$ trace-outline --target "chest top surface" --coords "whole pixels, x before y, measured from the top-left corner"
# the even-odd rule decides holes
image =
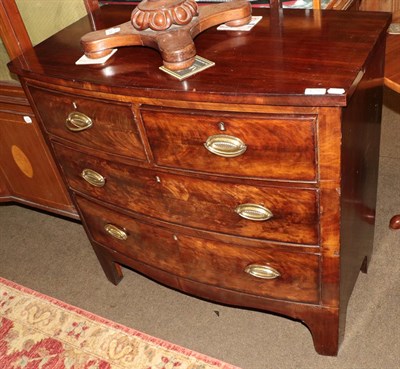
[[[83,54],[79,38],[95,29],[106,29],[129,20],[132,7],[112,5],[103,7],[92,17],[85,17],[51,37],[12,62],[9,67],[17,74],[30,78],[83,88],[134,96],[229,103],[282,104],[325,106],[344,106],[362,73],[371,51],[384,40],[385,32],[390,22],[390,14],[378,13],[342,11],[283,10],[278,14],[266,9],[253,9],[253,15],[262,16],[262,20],[250,31],[218,31],[215,26],[194,38],[198,55],[215,62],[215,66],[183,81],[179,81],[159,70],[163,60],[158,52],[150,48],[137,46],[120,48],[105,65],[74,65]],[[344,88],[345,94],[308,96],[304,94],[306,88]]]

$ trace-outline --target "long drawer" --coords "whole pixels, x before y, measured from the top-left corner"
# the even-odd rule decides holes
[[[82,197],[75,196],[91,237],[97,242],[131,258],[181,277],[216,286],[262,296],[280,299],[313,303],[318,302],[319,294],[319,256],[314,254],[304,254],[293,252],[278,251],[271,248],[238,246],[234,244],[207,240],[182,234],[177,234],[163,227],[156,227],[129,217],[94,203]]]
[[[269,186],[257,186],[217,181],[154,171],[113,162],[89,156],[59,144],[55,144],[54,148],[59,162],[71,188],[101,200],[129,210],[166,221],[206,230],[221,232],[234,235],[269,240],[318,245],[318,198],[316,189]]]
[[[145,161],[146,157],[136,123],[130,105],[102,100],[86,98],[42,89],[29,85],[29,89],[46,130],[53,135],[93,149],[109,152]]]
[[[141,113],[156,165],[180,168],[212,173],[241,176],[285,180],[316,181],[316,115],[308,115],[298,116],[290,115],[244,114],[147,108],[142,108]]]

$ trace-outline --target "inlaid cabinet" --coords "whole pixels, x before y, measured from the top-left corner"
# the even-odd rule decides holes
[[[22,6],[23,14],[30,14],[33,25],[36,36],[44,38],[61,25],[52,23],[46,19],[49,30],[40,26],[28,10],[37,9],[45,3],[40,1],[23,2],[11,0],[0,0],[0,121],[0,202],[14,202],[21,203],[72,218],[78,218],[77,213],[52,156],[41,133],[36,117],[16,76],[8,73],[7,64],[9,60],[20,55],[25,51],[32,48],[32,44],[29,32],[32,28],[26,27],[18,5]],[[58,16],[60,20],[65,13],[58,8]],[[53,9],[58,4],[52,3]]]

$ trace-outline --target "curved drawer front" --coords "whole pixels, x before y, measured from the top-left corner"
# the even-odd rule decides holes
[[[71,188],[115,205],[149,216],[171,222],[201,229],[248,237],[294,243],[318,244],[317,192],[312,189],[302,189],[267,186],[261,187],[220,182],[164,173],[116,163],[92,157],[60,145],[55,145],[55,150]],[[100,186],[93,185],[83,178],[82,173],[88,169],[96,172],[88,179],[97,178],[97,174],[101,176],[98,182],[105,184]]]
[[[263,178],[316,181],[316,167],[315,132],[316,116],[288,116],[245,114],[232,114],[217,112],[192,112],[177,110],[158,110],[142,109],[141,114],[156,163],[161,166],[181,168],[212,173]]]
[[[143,147],[135,121],[134,116],[129,105],[125,104],[112,103],[108,101],[98,100],[65,94],[29,86],[29,90],[35,101],[35,104],[47,131],[51,134],[87,147],[141,160],[146,159]]]
[[[92,238],[97,242],[136,260],[150,265],[181,277],[207,284],[252,294],[279,299],[313,303],[318,302],[319,298],[319,256],[315,255],[273,250],[274,248],[248,247],[208,240],[181,234],[177,234],[165,228],[152,226],[108,209],[77,196],[77,202]],[[124,240],[109,234],[106,229],[109,224],[123,230],[127,236]],[[250,274],[248,270],[252,268],[258,273]],[[278,272],[272,276],[271,271]]]

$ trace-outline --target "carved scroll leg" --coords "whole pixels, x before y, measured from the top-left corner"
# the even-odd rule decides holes
[[[87,58],[95,59],[103,57],[111,53],[113,49],[123,46],[143,45],[143,41],[139,32],[135,30],[130,22],[127,22],[108,29],[95,31],[85,34],[81,39],[81,45]],[[149,36],[147,38],[151,39],[153,37]]]
[[[302,319],[303,323],[308,327],[312,335],[315,349],[319,354],[329,356],[336,356],[338,352],[340,339],[339,318],[339,310],[337,309],[321,308],[314,311],[306,317]]]
[[[115,285],[117,285],[123,279],[123,274],[120,265],[114,262],[112,258],[110,253],[103,248],[96,245],[92,245],[97,257],[106,276],[109,281]]]

